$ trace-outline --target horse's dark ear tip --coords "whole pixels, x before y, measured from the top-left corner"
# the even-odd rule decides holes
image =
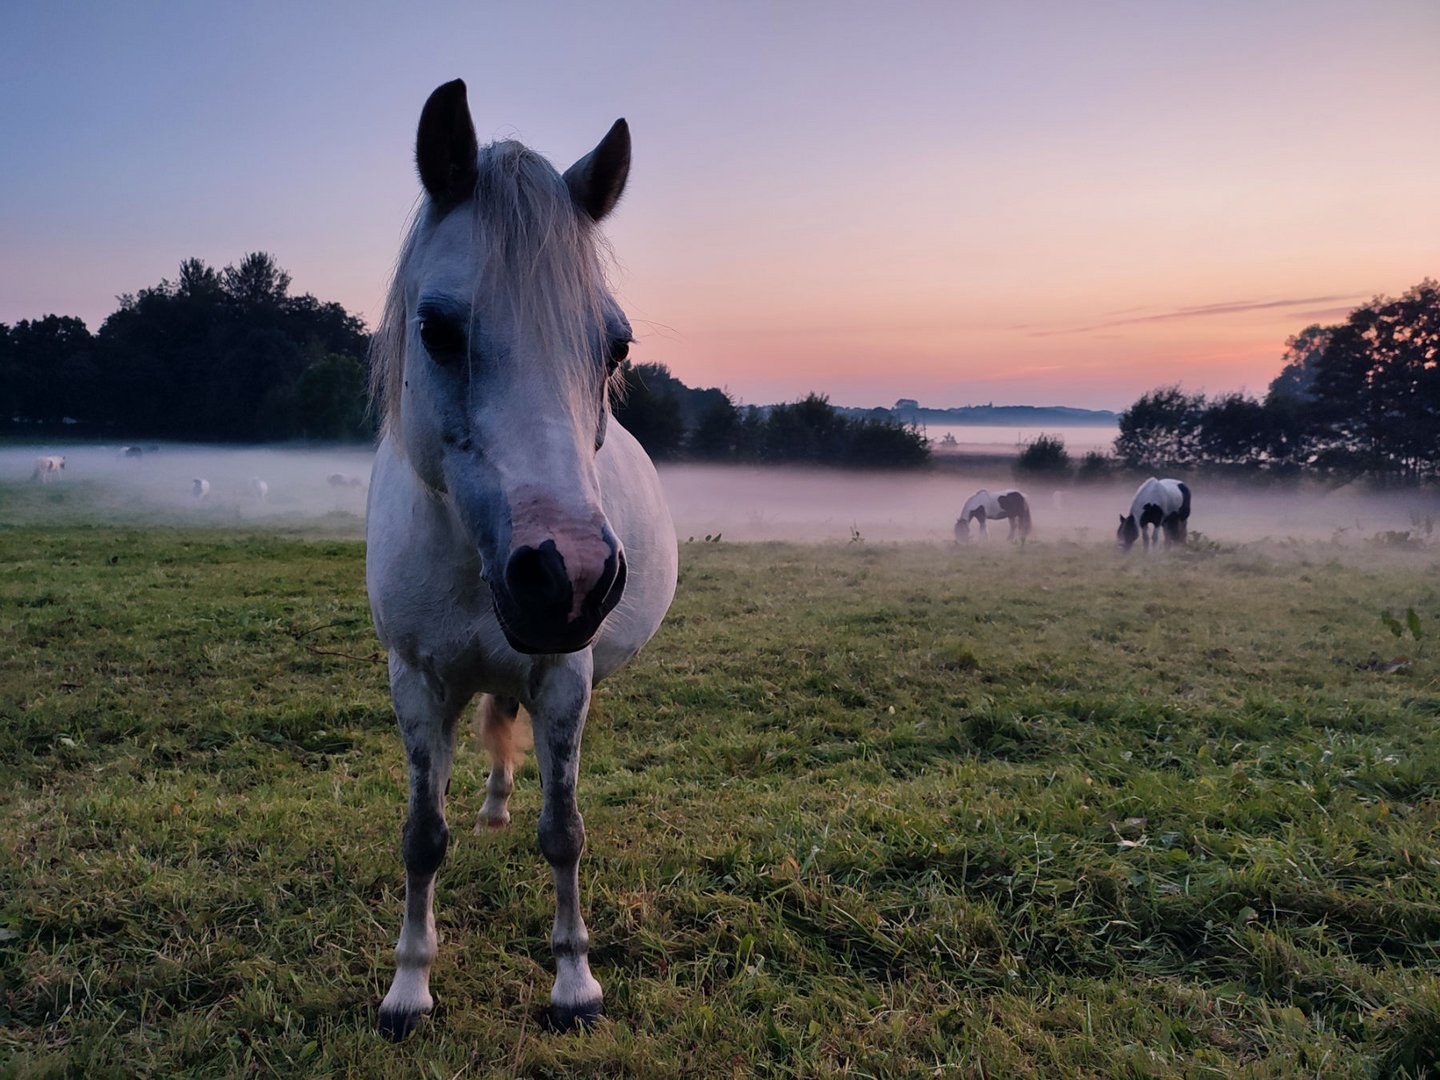
[[[466,98],[466,85],[462,79],[457,78],[436,87],[427,100],[427,105],[435,105],[457,101],[465,102]]]

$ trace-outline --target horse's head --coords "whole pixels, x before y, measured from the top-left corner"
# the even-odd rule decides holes
[[[963,516],[957,519],[954,528],[954,534],[956,542],[961,543],[968,543],[971,539],[968,519]]]
[[[1126,515],[1120,515],[1120,523],[1116,533],[1117,543],[1123,550],[1128,551],[1140,536],[1140,529],[1136,521],[1135,514]]]
[[[603,511],[596,459],[606,433],[608,385],[631,340],[631,327],[606,288],[595,225],[617,204],[631,161],[628,127],[619,120],[595,149],[562,175],[540,156],[513,141],[478,147],[462,81],[436,89],[421,112],[415,157],[427,196],[401,256],[376,342],[374,384],[384,403],[386,431],[423,482],[452,507],[479,556],[499,620],[512,647],[527,653],[564,653],[584,648],[621,597],[626,573],[624,552]]]

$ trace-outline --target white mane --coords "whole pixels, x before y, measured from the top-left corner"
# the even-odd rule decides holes
[[[502,141],[480,148],[477,162],[478,174],[473,197],[451,213],[470,213],[475,250],[483,255],[471,298],[472,315],[483,301],[508,305],[511,323],[539,336],[539,343],[548,355],[580,359],[593,356],[603,324],[607,293],[602,256],[608,252],[592,221],[577,210],[564,179],[546,159],[518,142]],[[398,426],[405,348],[411,314],[406,307],[405,285],[424,236],[442,220],[427,197],[417,212],[403,242],[371,349],[370,393],[373,407],[379,408],[386,432]],[[594,367],[579,363],[562,365],[569,379],[594,380]],[[480,296],[481,285],[490,285],[490,295]]]

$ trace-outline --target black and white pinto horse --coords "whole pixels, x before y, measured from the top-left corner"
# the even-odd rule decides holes
[[[1163,529],[1166,548],[1173,544],[1185,545],[1188,531],[1188,521],[1191,510],[1191,492],[1187,485],[1178,480],[1150,478],[1142,483],[1137,490],[1128,515],[1121,515],[1116,541],[1124,551],[1129,551],[1137,538],[1143,537],[1144,547],[1148,551],[1154,542],[1157,546]]]
[[[967,500],[953,528],[956,542],[968,542],[970,538],[970,524],[972,520],[978,522],[980,535],[988,538],[986,522],[990,520],[1005,520],[1009,522],[1008,540],[1013,540],[1018,533],[1022,543],[1031,531],[1031,516],[1028,500],[1024,493],[1014,489],[1010,489],[993,493],[982,488]]]
[[[478,147],[462,81],[438,87],[421,112],[415,154],[425,195],[402,247],[372,352],[372,391],[384,417],[368,498],[366,577],[374,623],[388,654],[391,694],[410,769],[408,813],[402,836],[407,889],[393,981],[380,1007],[379,1029],[390,1038],[403,1038],[434,1005],[428,981],[438,946],[432,907],[436,876],[450,841],[444,809],[459,718],[473,696],[480,693],[479,724],[491,765],[477,830],[505,828],[519,749],[514,728],[522,710],[530,716],[543,791],[538,846],[552,868],[556,905],[551,943],[556,969],[548,1019],[560,1029],[586,1023],[601,1013],[602,991],[587,962],[589,936],[581,914],[578,869],[586,834],[577,801],[581,738],[594,685],[627,663],[656,632],[673,598],[677,574],[676,536],[655,470],[637,441],[609,416],[608,391],[633,334],[605,283],[597,225],[618,203],[630,168],[630,137],[623,119],[563,176],[538,154],[513,141]]]

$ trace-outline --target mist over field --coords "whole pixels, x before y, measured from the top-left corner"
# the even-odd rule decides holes
[[[30,482],[39,455],[64,455],[66,462],[60,478],[42,486],[54,492],[82,488],[86,510],[128,522],[216,524],[247,523],[301,527],[323,526],[343,534],[361,530],[373,451],[367,446],[302,449],[290,447],[229,447],[138,443],[139,456],[127,456],[123,445],[56,443],[0,447],[0,483]],[[197,498],[194,481],[208,481],[208,494]],[[262,495],[254,481],[262,481],[267,491]]]
[[[1016,479],[1005,465],[892,474],[814,470],[675,465],[661,470],[681,541],[719,531],[725,540],[849,541],[853,528],[864,541],[951,541],[954,522],[966,498],[982,487],[994,490],[1017,487],[1027,493],[1033,510],[1033,541],[1112,542],[1119,514],[1128,512],[1135,482],[1064,486]],[[1263,538],[1306,540],[1358,539],[1389,531],[1420,530],[1440,516],[1440,496],[1412,491],[1378,494],[1354,489],[1289,491],[1196,481],[1190,529],[1219,540],[1246,542]],[[1008,525],[1004,521],[989,525],[990,543],[1004,541]]]
[[[954,521],[965,499],[977,489],[1019,487],[1031,498],[1035,542],[1110,543],[1120,513],[1128,511],[1134,480],[1082,485],[1016,478],[993,442],[988,456],[945,455],[936,469],[889,473],[829,469],[661,463],[659,469],[681,542],[717,534],[727,541],[848,542],[856,536],[867,542],[951,542]],[[37,456],[62,453],[67,460],[61,479],[33,488],[56,500],[56,512],[122,521],[299,528],[343,535],[361,534],[373,452],[367,447],[225,447],[141,443],[139,456],[126,456],[121,445],[38,443],[0,447],[0,483],[30,483]],[[1191,530],[1220,541],[1293,540],[1360,541],[1391,532],[1423,533],[1440,518],[1440,494],[1412,489],[1378,493],[1353,486],[1264,487],[1200,479],[1190,483],[1194,494]],[[990,543],[1002,542],[1008,527],[1002,522],[991,525]],[[210,491],[201,499],[194,494],[196,478],[208,481]],[[255,480],[269,489],[260,496]]]
[[[1016,452],[1041,435],[1061,439],[1072,456],[1078,457],[1090,451],[1109,452],[1119,432],[1118,425],[1108,424],[1017,426],[933,423],[922,423],[919,428],[930,440],[932,452],[941,456],[956,453],[994,453],[998,450]],[[953,447],[945,442],[946,435],[955,439]]]

